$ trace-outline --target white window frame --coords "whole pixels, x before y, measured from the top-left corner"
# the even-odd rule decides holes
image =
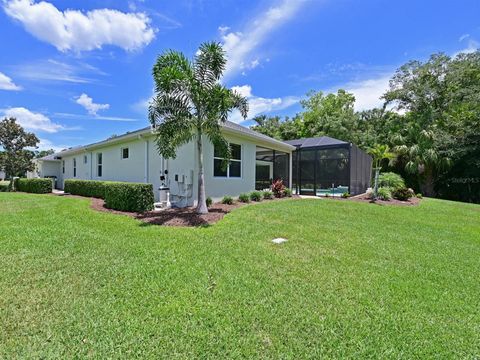
[[[89,163],[88,162],[88,158],[87,155],[84,155],[83,162],[85,164]]]
[[[215,175],[215,160],[224,160],[224,158],[220,157],[213,156],[213,176],[214,178],[231,179],[242,179],[243,177],[243,163],[242,165],[244,155],[243,152],[243,144],[231,143],[229,141],[229,146],[233,144],[233,145],[237,145],[240,146],[240,160],[236,159],[231,159],[229,160],[229,164],[227,166],[227,172],[226,176],[219,176]],[[240,163],[240,175],[239,177],[235,176],[230,176],[230,163],[232,162],[236,162]],[[215,154],[215,147],[213,150],[213,154]]]
[[[130,156],[129,147],[122,147],[121,150],[121,159],[124,160],[129,159]],[[126,150],[128,151],[128,156],[126,157],[122,156],[125,154],[123,153],[125,149]]]
[[[100,153],[96,153],[96,173],[97,177],[103,177],[103,153],[99,152]],[[99,171],[99,170],[101,167],[101,175]],[[101,156],[101,161],[99,161],[99,159]]]
[[[76,177],[77,175],[77,163],[76,158],[73,158],[73,177]]]
[[[62,160],[62,174],[65,174],[65,160]]]

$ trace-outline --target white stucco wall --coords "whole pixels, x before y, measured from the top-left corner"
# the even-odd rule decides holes
[[[198,166],[196,145],[194,141],[180,147],[177,151],[176,159],[163,160],[158,153],[154,137],[150,135],[139,136],[116,144],[98,147],[90,151],[83,151],[75,154],[63,155],[62,160],[56,163],[51,163],[54,168],[49,168],[49,172],[56,170],[59,188],[63,188],[64,179],[72,179],[118,181],[152,183],[156,201],[160,200],[158,189],[161,184],[160,178],[165,169],[169,171],[165,183],[170,188],[171,195],[188,195],[187,205],[191,206],[196,203],[198,186]],[[255,187],[256,143],[251,138],[228,134],[224,134],[228,141],[232,143],[241,145],[241,178],[214,177],[213,145],[207,139],[203,139],[205,185],[206,183],[206,195],[217,201],[226,195],[236,197],[241,193],[253,191]],[[102,153],[102,177],[97,176],[97,153]],[[129,147],[129,159],[122,159],[121,148]],[[73,158],[76,159],[77,175],[73,176]],[[65,172],[62,174],[62,161],[65,161]],[[175,181],[175,175],[178,175],[179,182]],[[84,156],[88,158],[84,164]]]

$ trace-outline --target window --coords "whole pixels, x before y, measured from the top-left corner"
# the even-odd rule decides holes
[[[129,157],[129,149],[128,147],[126,148],[122,148],[121,151],[121,158],[124,159],[128,159]]]
[[[84,164],[87,164],[88,160],[87,155],[84,155]]]
[[[241,145],[235,144],[230,144],[231,154],[231,158],[227,167],[224,169],[223,164],[224,159],[221,155],[218,149],[214,148],[214,176],[217,177],[241,178]]]
[[[76,169],[77,171],[76,167],[77,163],[76,165],[76,158],[73,158],[73,177],[76,177],[77,172]]]
[[[62,160],[62,172],[64,175],[65,171],[65,160]]]
[[[102,177],[103,164],[102,153],[97,153],[97,177]]]

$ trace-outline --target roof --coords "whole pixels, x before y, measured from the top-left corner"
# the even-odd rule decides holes
[[[150,126],[133,131],[97,142],[82,146],[73,147],[45,157],[37,159],[43,161],[53,161],[63,156],[80,152],[90,151],[90,150],[107,145],[111,145],[138,137],[149,135],[153,135],[152,129]],[[296,150],[293,146],[285,143],[285,142],[278,140],[252,130],[248,128],[230,121],[226,121],[223,125],[223,130],[227,132],[246,137],[254,138],[264,144],[277,147],[286,150]]]
[[[285,141],[286,144],[292,145],[298,148],[321,147],[333,146],[338,145],[347,145],[350,143],[344,141],[333,138],[326,136],[321,137],[307,138],[292,140]]]

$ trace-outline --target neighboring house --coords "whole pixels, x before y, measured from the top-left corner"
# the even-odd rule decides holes
[[[0,170],[0,180],[4,180],[6,176],[5,171],[1,169]]]
[[[296,149],[293,153],[293,168],[292,187],[295,193],[303,195],[314,195],[318,196],[327,195],[340,195],[341,193],[348,192],[353,195],[364,193],[370,185],[372,169],[372,157],[360,149],[354,144],[325,136],[321,137],[287,141],[285,142],[296,147]]]
[[[163,183],[170,188],[171,200],[178,206],[193,206],[197,198],[198,171],[196,146],[193,141],[180,147],[175,159],[163,159],[158,153],[152,128],[148,127],[88,145],[72,148],[35,160],[36,170],[28,175],[32,177],[57,177],[57,188],[63,189],[64,180],[69,179],[102,180],[153,183],[156,201],[160,198],[158,189]],[[223,135],[231,143],[232,157],[227,169],[222,168],[222,159],[216,156],[213,144],[205,138],[203,143],[206,195],[217,201],[226,195],[235,196],[255,189],[257,180],[256,164],[268,167],[269,181],[263,184],[268,187],[272,178],[282,178],[288,187],[291,176],[291,154],[295,147],[231,122],[226,122],[222,128]],[[265,153],[272,154],[268,159],[262,159]]]

